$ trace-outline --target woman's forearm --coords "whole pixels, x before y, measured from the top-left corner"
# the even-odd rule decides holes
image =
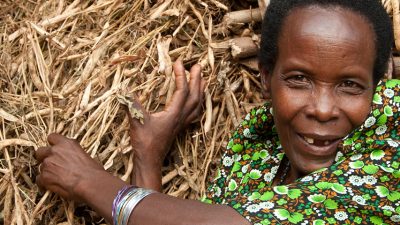
[[[58,134],[51,134],[48,138],[50,146],[39,148],[36,152],[36,157],[42,166],[40,175],[36,176],[38,185],[56,193],[65,198],[82,202],[87,204],[108,221],[112,222],[112,208],[113,202],[119,191],[129,184],[114,176],[105,171],[102,166],[93,160],[81,147],[75,140],[67,138]],[[161,194],[151,194],[136,206],[131,216],[129,224],[133,225],[147,225],[192,224],[196,225],[221,224],[249,224],[241,216],[232,209],[226,206],[209,205],[194,201],[188,200],[182,200]],[[150,160],[141,160],[147,164]],[[150,165],[160,165],[162,164],[148,164]]]
[[[185,200],[162,194],[151,194],[142,201],[135,209],[130,219],[130,225],[189,225],[187,224],[196,225],[245,225],[250,223],[234,210],[228,206],[222,205],[212,205],[193,200]]]
[[[192,200],[184,200],[168,196],[160,193],[156,193],[148,196],[136,206],[129,221],[129,225],[178,225],[182,224],[205,225],[222,225],[226,224],[233,225],[238,225],[249,224],[245,219],[234,210],[228,206],[216,205],[211,205]],[[108,221],[112,221],[111,214],[113,201],[119,190],[128,184],[106,172],[94,175],[94,180],[85,180],[78,186],[77,190],[81,199],[93,208],[97,212]]]

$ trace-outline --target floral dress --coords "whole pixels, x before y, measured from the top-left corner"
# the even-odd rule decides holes
[[[252,224],[394,224],[400,224],[400,187],[399,183],[400,173],[400,139],[399,119],[400,93],[400,80],[385,80],[378,84],[373,100],[371,111],[363,125],[343,139],[339,145],[337,154],[334,164],[299,179],[295,183],[271,187],[272,183],[284,154],[274,127],[272,115],[268,104],[252,110],[233,134],[228,144],[216,177],[208,188],[208,192],[203,201],[209,203],[229,205],[242,215]]]

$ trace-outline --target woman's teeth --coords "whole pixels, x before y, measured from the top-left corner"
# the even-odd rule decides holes
[[[306,137],[304,137],[304,139],[307,143],[312,144],[314,144],[314,139]]]
[[[303,136],[303,139],[309,144],[311,144],[321,146],[326,146],[330,145],[333,141],[327,140],[323,141],[325,140],[315,140],[315,139]]]

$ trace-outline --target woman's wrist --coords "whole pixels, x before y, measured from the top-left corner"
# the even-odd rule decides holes
[[[119,190],[128,185],[120,179],[110,174],[106,170],[102,171],[94,171],[91,176],[86,179],[82,179],[76,187],[74,191],[77,198],[81,201],[87,204],[91,207],[103,217],[108,221],[111,222],[112,204]]]
[[[74,188],[73,191],[78,200],[85,202],[87,202],[91,201],[92,193],[94,189],[97,189],[105,183],[110,180],[114,180],[114,176],[110,174],[106,171],[102,171],[98,170],[99,171],[92,171],[90,172],[90,176],[86,176],[85,178],[81,178],[80,180]]]
[[[161,191],[162,190],[162,186],[161,181],[162,175],[161,171],[162,167],[162,163],[153,161],[149,162],[149,161],[136,160],[134,161],[135,165],[134,170],[132,176],[132,184],[136,186],[152,189],[157,191]]]
[[[146,154],[143,154],[135,153],[134,157],[134,161],[135,167],[138,167],[139,169],[143,169],[143,170],[151,168],[161,168],[164,160],[164,156],[157,156],[159,155],[154,156]]]

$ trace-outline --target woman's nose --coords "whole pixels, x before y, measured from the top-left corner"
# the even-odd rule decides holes
[[[313,93],[310,100],[309,101],[308,106],[306,112],[307,116],[320,122],[326,122],[333,121],[339,118],[339,114],[340,112],[339,107],[339,103],[336,98],[332,90],[322,89],[324,90],[319,90]]]

